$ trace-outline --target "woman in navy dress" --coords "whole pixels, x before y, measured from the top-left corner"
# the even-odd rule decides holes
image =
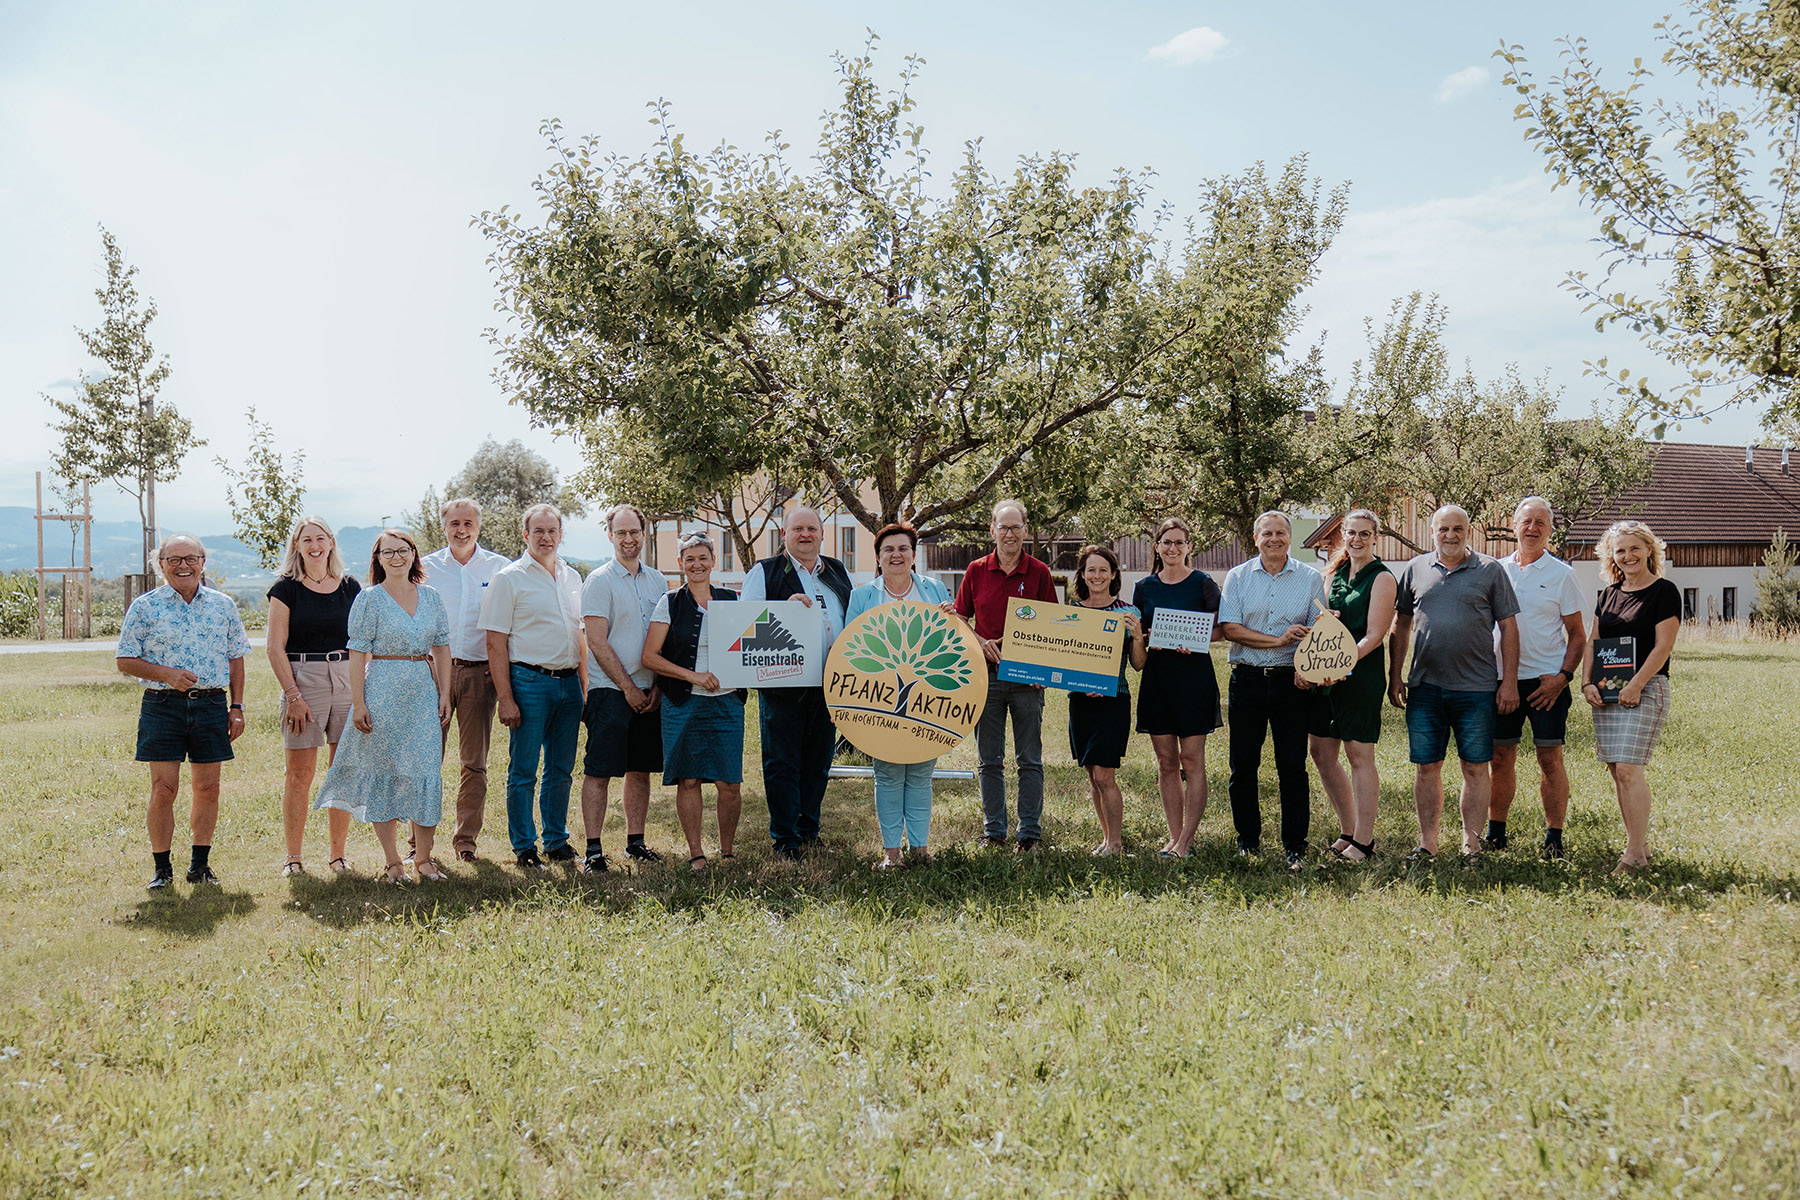
[[[1119,560],[1109,548],[1090,544],[1078,551],[1074,591],[1079,606],[1119,612],[1127,629],[1115,694],[1070,692],[1069,700],[1069,731],[1071,754],[1089,775],[1090,793],[1102,830],[1102,841],[1092,852],[1096,857],[1122,854],[1123,799],[1116,775],[1128,745],[1131,728],[1131,696],[1125,668],[1127,662],[1141,670],[1145,661],[1144,637],[1136,609],[1117,598],[1122,582]]]
[[[1211,656],[1180,648],[1149,649],[1141,675],[1136,728],[1150,737],[1157,764],[1158,784],[1169,832],[1160,853],[1165,857],[1187,858],[1208,802],[1205,750],[1207,734],[1223,726],[1219,690]],[[1159,571],[1137,582],[1132,599],[1141,616],[1147,640],[1159,609],[1218,613],[1221,597],[1219,586],[1204,572],[1190,567],[1191,541],[1188,525],[1177,516],[1164,520],[1154,534]],[[1212,641],[1222,640],[1215,625]]]
[[[449,719],[450,664],[447,613],[435,589],[419,585],[425,574],[413,538],[403,530],[387,529],[378,537],[370,562],[370,586],[359,593],[348,616],[352,718],[314,807],[339,810],[372,824],[385,855],[387,883],[405,883],[406,875],[397,844],[396,823],[403,819],[411,824],[415,869],[421,880],[440,880],[448,877],[432,856],[434,831],[441,818],[443,730]]]

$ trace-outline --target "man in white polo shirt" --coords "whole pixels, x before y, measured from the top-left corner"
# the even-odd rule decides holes
[[[567,813],[585,689],[584,645],[579,614],[581,578],[557,553],[563,534],[561,513],[553,504],[538,504],[524,512],[525,554],[496,573],[483,604],[480,626],[486,633],[488,657],[500,722],[511,730],[507,793],[508,824],[512,848],[521,868],[548,869],[537,851],[538,830],[534,820],[533,792],[542,818],[544,858],[557,862],[573,861],[576,852],[568,845]],[[537,782],[542,759],[542,783]]]
[[[627,834],[626,855],[640,861],[656,861],[661,857],[645,844],[644,835],[650,789],[650,773],[662,771],[660,691],[654,673],[642,666],[642,654],[651,613],[668,589],[662,573],[644,566],[640,558],[649,527],[641,508],[621,503],[607,513],[608,534],[614,549],[614,559],[591,572],[582,590],[582,616],[588,649],[587,674],[589,685],[583,717],[587,732],[581,800],[587,843],[582,869],[591,873],[608,869],[601,842],[611,778],[621,777]]]
[[[453,848],[460,861],[473,862],[476,856],[476,842],[484,822],[491,729],[497,696],[489,674],[485,634],[479,627],[482,602],[493,576],[511,560],[477,544],[481,525],[481,508],[473,498],[463,497],[446,501],[439,512],[447,545],[423,558],[427,583],[439,593],[448,617],[452,663],[451,707],[457,724],[460,766]]]
[[[1496,720],[1486,845],[1497,850],[1507,847],[1506,819],[1517,788],[1517,759],[1525,722],[1529,721],[1540,771],[1540,791],[1546,822],[1543,853],[1546,858],[1564,858],[1562,832],[1571,793],[1563,755],[1573,673],[1583,656],[1586,642],[1581,591],[1572,567],[1547,550],[1554,527],[1551,503],[1539,496],[1527,496],[1518,503],[1511,523],[1518,543],[1515,553],[1499,560],[1512,584],[1519,606],[1518,707]]]

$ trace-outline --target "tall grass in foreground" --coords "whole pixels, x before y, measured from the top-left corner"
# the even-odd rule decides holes
[[[279,878],[279,745],[267,672],[253,663],[251,728],[226,772],[225,814],[213,856],[226,886],[147,899],[140,770],[130,762],[136,695],[98,654],[0,660],[0,979],[0,1195],[21,1195],[1069,1195],[1791,1196],[1800,1191],[1800,916],[1793,859],[1800,833],[1790,715],[1800,710],[1800,648],[1695,644],[1677,650],[1674,716],[1653,770],[1655,869],[1633,880],[1607,876],[1623,839],[1584,717],[1574,720],[1571,863],[1536,862],[1536,793],[1527,788],[1513,810],[1518,849],[1470,869],[1403,865],[1414,821],[1398,713],[1379,748],[1385,788],[1375,867],[1302,872],[1231,857],[1222,735],[1210,749],[1214,802],[1193,860],[1162,863],[1154,773],[1141,738],[1126,771],[1128,860],[1089,859],[1098,831],[1051,699],[1048,854],[1033,858],[974,850],[980,807],[972,784],[939,788],[936,865],[900,873],[869,872],[875,832],[867,784],[833,784],[825,854],[792,868],[768,858],[753,747],[740,864],[697,875],[673,865],[606,877],[522,877],[503,852],[499,789],[490,801],[489,857],[442,886],[398,891],[372,881],[378,856],[365,829],[354,834],[355,876],[324,875],[322,831],[308,844],[313,875]],[[652,804],[652,845],[677,845],[667,788]],[[1336,832],[1315,793],[1315,835]]]

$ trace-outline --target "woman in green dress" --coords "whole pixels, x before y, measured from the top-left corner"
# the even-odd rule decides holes
[[[1344,861],[1361,862],[1371,858],[1379,789],[1374,749],[1379,737],[1386,689],[1384,642],[1394,619],[1396,580],[1374,552],[1380,519],[1368,509],[1354,509],[1340,522],[1340,541],[1325,565],[1329,606],[1357,640],[1358,661],[1349,676],[1325,686],[1315,697],[1309,728],[1309,748],[1324,789],[1338,817],[1342,832],[1329,851]],[[1340,758],[1340,750],[1350,764],[1347,774]]]

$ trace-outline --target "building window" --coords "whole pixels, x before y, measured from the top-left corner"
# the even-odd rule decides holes
[[[646,537],[647,564],[654,569],[658,567],[658,541],[657,522],[652,521]]]
[[[1726,621],[1734,621],[1737,616],[1737,587],[1724,587],[1722,591],[1722,619]]]
[[[840,526],[842,546],[841,558],[847,571],[853,572],[857,570],[856,561],[857,545],[856,536],[856,526]]]
[[[1683,588],[1683,609],[1682,618],[1685,623],[1697,620],[1697,588]]]
[[[729,530],[721,530],[721,570],[730,571],[734,569],[734,540]]]

